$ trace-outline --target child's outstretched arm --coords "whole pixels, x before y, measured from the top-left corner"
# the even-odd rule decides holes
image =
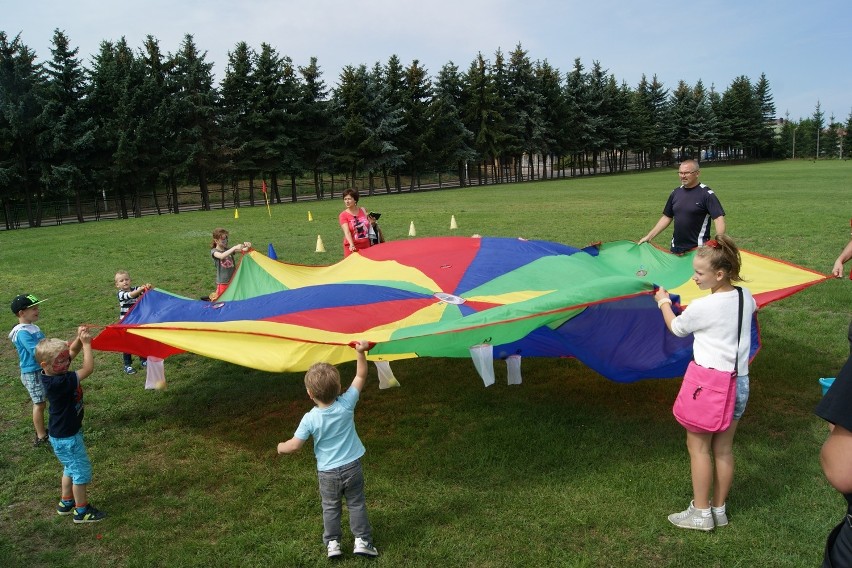
[[[146,283],[129,293],[130,298],[137,298],[146,292],[153,288],[150,283]]]
[[[352,382],[351,386],[355,388],[360,392],[365,385],[368,373],[368,367],[366,357],[366,353],[370,348],[370,343],[365,340],[360,340],[355,343],[354,347],[357,353],[356,375]]]
[[[83,361],[82,367],[76,371],[78,380],[82,380],[88,377],[94,371],[94,363],[91,345],[91,336],[87,328],[83,328],[80,332],[79,339],[82,343]]]
[[[71,359],[73,360],[82,348],[82,342],[80,338],[80,334],[87,328],[84,326],[79,326],[77,330],[77,335],[69,345],[69,354]]]
[[[306,441],[296,437],[294,437],[289,440],[285,442],[282,442],[277,445],[277,452],[280,454],[288,454],[293,453],[301,449],[305,442]]]
[[[244,242],[233,246],[225,251],[214,250],[212,255],[219,259],[224,259],[232,255],[237,252],[246,253],[251,247],[251,242]]]

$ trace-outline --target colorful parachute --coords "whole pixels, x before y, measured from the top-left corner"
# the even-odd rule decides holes
[[[680,297],[682,305],[702,294],[692,281],[692,252],[678,257],[649,245],[620,241],[578,249],[558,243],[505,238],[446,237],[389,242],[352,255],[332,266],[287,265],[253,251],[244,256],[228,290],[216,303],[193,300],[155,289],[146,293],[122,322],[108,326],[93,342],[96,349],[165,358],[176,353],[190,352],[265,371],[302,371],[318,360],[338,363],[355,359],[349,341],[363,338],[375,343],[369,359],[386,361],[417,357],[469,357],[471,345],[492,344],[494,357],[574,357],[606,377],[622,382],[682,375],[691,356],[692,338],[677,338],[667,331],[652,296],[654,285],[661,285]],[[744,251],[742,273],[759,307],[828,278],[819,273]],[[755,324],[753,349],[758,345]]]

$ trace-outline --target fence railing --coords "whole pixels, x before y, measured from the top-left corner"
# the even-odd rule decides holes
[[[457,173],[430,173],[413,180],[408,176],[383,178],[380,174],[361,178],[340,177],[320,178],[318,186],[312,179],[300,179],[295,182],[295,193],[290,178],[283,177],[278,180],[277,192],[267,183],[268,200],[273,204],[338,198],[347,187],[354,187],[363,195],[374,195],[428,191],[462,187]],[[123,201],[117,192],[103,192],[95,199],[84,200],[80,203],[79,212],[84,221],[95,221],[172,213],[175,209],[174,196],[163,187],[155,191],[137,194],[124,194]],[[4,199],[0,211],[2,218],[0,230],[59,225],[78,222],[78,209],[74,200],[70,198],[59,201],[25,203]],[[534,169],[515,170],[488,168],[487,175],[482,175],[485,168],[468,168],[465,186],[471,186],[540,181],[590,175],[588,167],[576,169],[556,169],[543,162],[537,162]],[[265,206],[266,202],[261,189],[261,181],[256,179],[251,184],[247,179],[235,184],[214,182],[208,186],[209,209],[231,209],[237,207]],[[197,186],[179,188],[177,195],[177,210],[183,212],[202,210],[202,193]],[[604,160],[593,171],[599,174],[610,173]],[[627,170],[632,171],[639,167],[635,161],[629,159]],[[655,168],[666,164],[656,163]]]

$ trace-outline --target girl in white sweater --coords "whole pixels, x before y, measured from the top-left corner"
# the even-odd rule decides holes
[[[725,431],[714,433],[698,433],[687,430],[687,446],[690,457],[693,492],[693,500],[685,511],[669,515],[668,520],[677,527],[708,531],[727,524],[726,499],[732,484],[734,472],[733,441],[738,422],[744,412],[749,396],[748,362],[751,344],[751,323],[756,304],[750,292],[743,287],[743,311],[741,335],[737,341],[739,294],[732,283],[741,281],[740,274],[741,261],[739,251],[731,238],[720,235],[696,250],[693,260],[694,273],[692,278],[701,290],[709,290],[711,295],[694,300],[678,317],[674,314],[668,292],[661,287],[654,295],[668,328],[679,337],[694,334],[693,355],[697,365],[722,371],[734,372],[736,362],[737,375],[736,402],[730,427]]]

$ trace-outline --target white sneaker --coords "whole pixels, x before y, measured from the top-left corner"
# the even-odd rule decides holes
[[[668,520],[674,525],[680,528],[699,530],[706,531],[712,531],[715,527],[714,520],[712,514],[705,517],[699,509],[695,508],[692,501],[689,507],[685,510],[679,513],[672,514],[668,516]]]
[[[369,542],[359,537],[356,537],[354,546],[353,553],[359,555],[373,557],[378,556],[378,552],[376,548]]]
[[[713,512],[712,514],[714,521],[716,527],[722,527],[728,525],[729,521],[726,511],[721,513]]]
[[[343,553],[340,544],[337,540],[331,540],[327,545],[327,554],[328,558],[335,558],[341,556]]]

